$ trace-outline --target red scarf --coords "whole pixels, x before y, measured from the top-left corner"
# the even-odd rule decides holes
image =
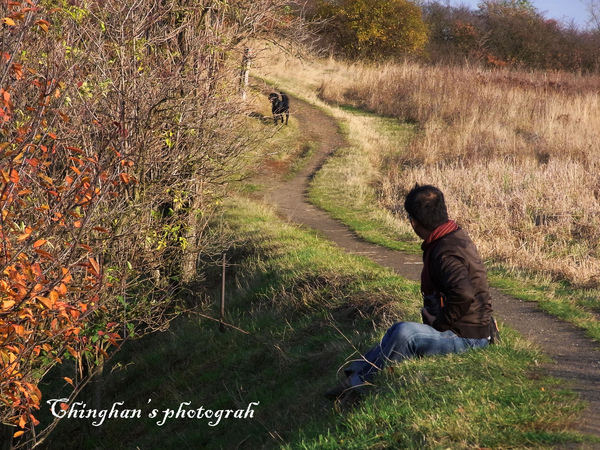
[[[429,295],[434,293],[435,287],[431,278],[430,260],[431,254],[437,243],[437,240],[450,233],[459,229],[458,225],[452,220],[448,220],[448,221],[436,228],[422,244],[423,256],[423,260],[424,264],[421,276],[421,290],[423,295]]]

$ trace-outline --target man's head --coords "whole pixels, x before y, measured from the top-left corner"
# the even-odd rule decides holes
[[[431,231],[448,221],[448,215],[443,193],[436,187],[429,185],[417,185],[407,194],[404,205],[405,209],[409,216],[426,230]]]

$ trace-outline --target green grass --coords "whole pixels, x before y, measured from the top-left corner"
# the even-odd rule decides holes
[[[379,377],[379,389],[363,403],[362,407],[338,420],[335,429],[315,436],[303,435],[285,448],[330,449],[412,448],[417,449],[453,448],[541,448],[579,439],[562,430],[565,422],[570,416],[572,398],[570,394],[561,390],[554,380],[546,379],[539,380],[533,385],[530,378],[532,351],[503,345],[486,350],[408,362]],[[564,414],[555,414],[557,406]]]
[[[376,182],[375,175],[376,171],[370,158],[362,149],[359,142],[354,139],[349,147],[338,150],[322,167],[315,175],[309,187],[309,200],[317,206],[325,210],[333,217],[351,228],[363,239],[392,249],[413,253],[420,251],[420,245],[415,239],[414,233],[407,228],[399,229],[396,222],[392,220],[390,212],[383,210],[377,206],[376,190],[374,186]],[[354,108],[351,114],[369,123],[373,128],[386,136],[386,140],[406,140],[406,134],[411,133],[411,127],[400,123],[393,119],[380,119],[369,113],[359,114]],[[343,124],[342,129],[347,136],[351,136],[348,124]],[[404,135],[403,139],[397,139],[398,135]]]
[[[236,245],[228,250],[227,322],[235,326],[220,334],[217,323],[203,316],[216,316],[220,267],[216,265],[205,269],[206,279],[217,287],[213,298],[200,300],[196,310],[174,322],[170,331],[128,343],[106,369],[102,384],[104,409],[121,400],[124,408],[141,409],[142,419],[110,419],[89,434],[86,419],[64,419],[48,447],[54,449],[189,448],[218,449],[295,448],[334,449],[401,448],[538,448],[564,442],[579,442],[582,438],[567,431],[567,425],[581,407],[570,392],[554,380],[540,377],[537,368],[543,357],[510,329],[503,329],[503,343],[493,348],[462,354],[411,361],[379,376],[370,396],[354,411],[339,414],[321,394],[336,381],[336,372],[356,350],[363,351],[380,338],[388,325],[399,320],[417,320],[420,300],[418,286],[361,257],[350,256],[308,231],[283,223],[271,212],[253,201],[240,199],[227,202],[214,229],[235,239]],[[166,408],[176,410],[182,402],[191,402],[190,408],[245,410],[250,402],[259,402],[251,419],[225,419],[217,426],[208,425],[207,420],[174,418],[159,426]],[[147,416],[154,407],[160,412],[154,419]]]
[[[494,286],[512,296],[528,301],[536,302],[541,309],[561,319],[572,323],[585,331],[588,337],[600,342],[600,304],[598,300],[600,293],[599,289],[590,289],[575,288],[567,282],[560,282],[552,281],[547,278],[528,273],[517,273],[507,270],[500,265],[495,265],[490,271],[490,281]]]
[[[122,408],[141,409],[142,419],[110,419],[100,427],[91,427],[88,419],[64,419],[46,446],[53,449],[92,448],[98,449],[161,448],[245,449],[268,448],[294,449],[473,448],[550,448],[562,443],[594,442],[568,430],[583,405],[577,402],[572,392],[556,380],[543,377],[539,368],[545,357],[509,328],[502,327],[503,343],[477,352],[409,361],[379,375],[369,397],[355,410],[339,414],[321,394],[336,381],[336,374],[346,361],[378,340],[389,325],[398,320],[417,320],[420,301],[418,285],[399,277],[364,258],[347,255],[311,232],[281,222],[273,212],[248,199],[227,200],[207,239],[236,243],[228,249],[227,294],[227,332],[219,333],[218,323],[206,317],[217,317],[221,267],[216,263],[202,268],[206,283],[216,286],[213,296],[196,298],[197,305],[190,314],[175,321],[169,331],[127,343],[106,369],[101,384],[103,409],[124,401]],[[190,408],[245,410],[250,402],[257,402],[252,419],[223,419],[219,425],[210,426],[207,419],[170,419],[158,426],[167,408],[175,410],[184,402],[191,402]],[[376,231],[387,221],[373,222],[369,207],[374,197],[365,196],[361,208],[351,215]],[[279,129],[268,143],[277,156],[287,140],[297,138],[298,130],[291,127]],[[247,195],[261,189],[260,182],[252,181],[242,189]],[[293,158],[284,156],[289,170],[294,170]],[[399,131],[394,125],[386,124],[388,133]],[[388,230],[390,242],[397,239],[392,228]],[[44,391],[44,400],[59,395]],[[289,154],[303,154],[302,146]],[[147,417],[156,408],[158,417]]]

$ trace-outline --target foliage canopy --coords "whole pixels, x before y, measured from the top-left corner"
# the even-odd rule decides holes
[[[321,1],[318,5],[318,14],[327,20],[325,27],[327,32],[337,47],[349,57],[373,59],[384,57],[390,57],[405,54],[418,54],[422,52],[428,40],[428,32],[427,27],[422,18],[421,10],[417,5],[406,0],[339,0],[335,1]]]

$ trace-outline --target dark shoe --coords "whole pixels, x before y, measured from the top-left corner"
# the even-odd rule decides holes
[[[350,409],[358,405],[362,399],[361,393],[355,388],[351,388],[346,390],[341,396],[336,403],[336,407],[341,411],[345,411]]]
[[[350,382],[350,378],[346,378],[346,379],[336,386],[332,388],[325,392],[325,397],[332,400],[336,400],[337,399],[344,394],[347,390],[351,388],[352,386]]]

